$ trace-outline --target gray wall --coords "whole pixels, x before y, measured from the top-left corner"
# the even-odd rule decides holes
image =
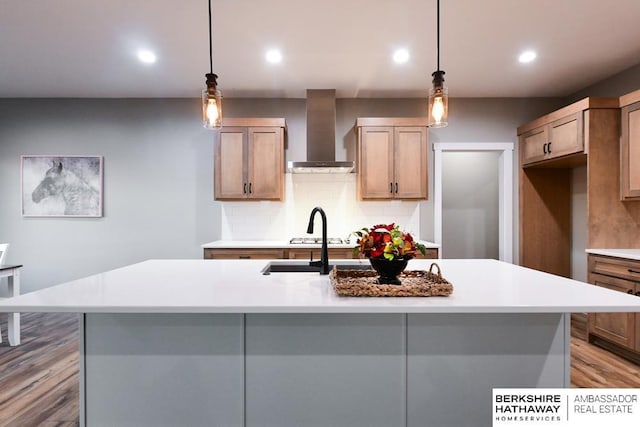
[[[609,78],[581,90],[567,97],[566,102],[567,104],[581,99],[588,96],[607,97],[618,97],[634,91],[640,89],[640,64],[637,64]]]
[[[200,126],[199,99],[0,99],[0,241],[11,243],[7,261],[24,264],[22,289],[29,291],[151,258],[200,258],[200,244],[220,237],[220,203],[213,201],[213,134]],[[104,217],[95,219],[41,218],[22,218],[20,202],[20,156],[24,154],[40,155],[79,154],[104,156]],[[429,131],[430,142],[516,142],[516,127],[563,104],[560,99],[451,99],[449,127]],[[424,114],[424,99],[339,99],[337,103],[337,158],[355,158],[355,136],[352,129],[357,116],[419,116]],[[304,99],[226,99],[224,109],[228,117],[269,116],[286,118],[288,142],[286,155],[288,160],[303,158],[305,154]],[[421,238],[433,239],[433,207],[430,199],[421,205]],[[429,183],[433,183],[431,155]]]
[[[219,230],[219,207],[212,203],[213,186],[212,177],[213,134],[201,128],[199,100],[182,99],[162,100],[111,99],[91,100],[67,99],[45,100],[19,100],[1,99],[0,107],[0,241],[10,243],[7,262],[23,264],[23,290],[28,291],[151,258],[194,258],[202,255],[198,244],[215,239]],[[80,154],[104,156],[104,218],[22,218],[21,213],[20,184],[20,158],[23,154],[46,155]]]

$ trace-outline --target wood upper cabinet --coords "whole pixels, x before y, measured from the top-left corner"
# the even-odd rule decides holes
[[[616,291],[640,296],[640,261],[594,255],[590,254],[588,259],[589,273],[589,283]],[[600,338],[635,353],[640,353],[640,313],[622,313],[590,313],[588,319],[588,331],[590,339]]]
[[[284,119],[226,119],[216,141],[214,182],[215,200],[282,200],[284,196]]]
[[[620,165],[621,175],[620,183],[621,193],[621,198],[623,201],[632,200],[640,200],[640,90],[620,98],[621,108],[621,126],[622,130],[621,141]]]
[[[358,118],[356,124],[358,136],[358,195],[360,199],[427,199],[428,195],[427,174],[427,136],[426,119],[420,118]]]
[[[532,129],[520,135],[520,139],[522,152],[522,164],[526,165],[574,154],[584,153],[583,123],[583,112],[579,111],[570,115]]]

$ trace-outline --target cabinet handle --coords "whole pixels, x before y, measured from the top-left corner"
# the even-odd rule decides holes
[[[640,270],[635,270],[631,268],[628,268],[628,271],[629,273],[640,274]]]
[[[252,183],[249,183],[249,194],[253,193],[252,192]]]
[[[247,193],[246,189],[247,191],[247,185],[245,182],[243,185],[243,194],[246,194]]]
[[[398,193],[398,184],[396,181],[395,186],[395,193]]]
[[[547,154],[547,143],[546,143],[544,144],[543,145],[543,154]]]
[[[239,259],[251,259],[251,256],[247,255],[241,255],[240,254]]]
[[[552,153],[551,148],[552,141],[551,143],[550,141],[547,145],[547,153],[550,154]]]
[[[391,181],[390,186],[390,193],[393,193],[393,184]]]

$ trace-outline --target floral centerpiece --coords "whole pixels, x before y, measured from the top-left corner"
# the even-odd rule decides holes
[[[352,233],[358,238],[357,241],[358,246],[354,247],[354,255],[368,257],[372,265],[379,275],[378,283],[383,284],[401,284],[397,277],[406,267],[408,261],[414,257],[418,251],[425,256],[426,250],[424,246],[414,240],[411,234],[403,231],[394,223],[390,224],[379,224],[369,228],[363,228]]]

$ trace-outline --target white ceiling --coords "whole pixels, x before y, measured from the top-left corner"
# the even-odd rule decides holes
[[[432,73],[436,68],[436,0],[213,0],[214,71],[219,75],[219,86],[226,97],[304,97],[306,88],[335,88],[339,97],[381,97],[426,96]],[[207,0],[0,0],[0,97],[199,97],[209,66]],[[522,97],[565,96],[640,62],[640,0],[441,0],[441,64],[452,97]],[[141,46],[155,50],[159,60],[153,65],[142,65],[134,54]],[[276,66],[265,63],[264,54],[270,46],[282,49],[284,61]],[[401,66],[391,62],[392,51],[400,46],[410,50],[411,61]],[[516,59],[523,49],[535,49],[539,54],[536,63],[523,66]]]

